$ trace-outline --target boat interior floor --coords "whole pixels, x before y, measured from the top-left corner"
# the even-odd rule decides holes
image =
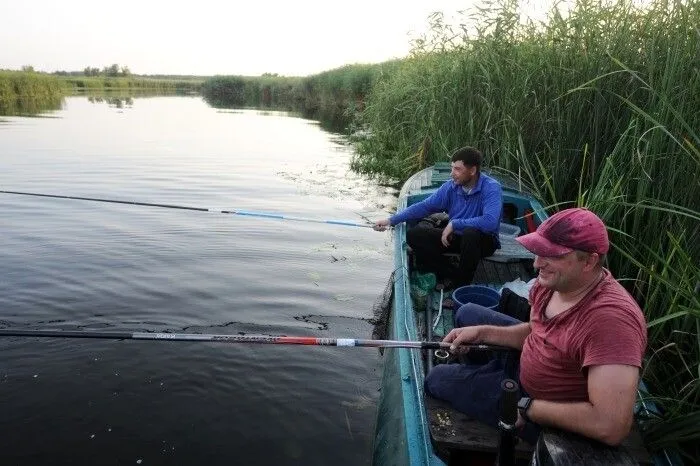
[[[426,403],[430,427],[431,438],[438,454],[447,464],[479,464],[475,459],[481,456],[485,460],[493,464],[493,458],[498,450],[499,434],[498,429],[471,418],[465,414],[455,410],[446,402],[427,396]],[[516,444],[516,458],[523,460],[523,464],[528,464],[535,447],[522,440]]]
[[[426,406],[430,428],[431,437],[438,453],[448,464],[480,464],[479,456],[483,457],[484,464],[493,464],[493,458],[498,449],[499,433],[498,429],[477,421],[454,409],[447,402],[426,396]],[[475,273],[473,284],[483,285],[498,288],[504,283],[519,279],[526,282],[535,276],[531,259],[511,257],[507,260],[494,256],[481,260]],[[453,290],[444,290],[440,302],[440,291],[432,291],[425,302],[429,312],[421,312],[417,315],[420,330],[426,338],[437,342],[453,328],[453,313],[457,310],[451,299]],[[528,464],[533,452],[533,446],[521,440],[516,447],[516,456],[523,460],[523,464]],[[432,322],[428,330],[428,318]],[[430,357],[434,357],[432,353],[425,353]],[[453,260],[458,260],[455,254]]]
[[[418,313],[418,320],[420,331],[425,338],[434,341],[440,341],[453,327],[453,314],[456,310],[457,305],[452,299],[453,289],[445,289],[442,293],[442,301],[440,291],[434,290],[426,298],[427,313]],[[494,260],[490,257],[481,260],[476,268],[473,284],[486,286],[498,289],[505,283],[520,280],[526,283],[536,275],[531,260],[522,258],[508,261]],[[431,319],[432,324],[429,329],[425,322],[427,318]]]

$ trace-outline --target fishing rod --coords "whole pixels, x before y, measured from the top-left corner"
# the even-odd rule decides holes
[[[287,336],[242,335],[208,334],[131,332],[103,331],[76,331],[42,330],[0,329],[0,337],[35,337],[58,338],[73,338],[127,340],[185,341],[200,342],[269,344],[292,345],[354,347],[401,348],[430,349],[448,349],[452,343],[444,342],[358,339],[340,338],[326,338]],[[461,345],[467,348],[481,350],[509,350],[504,347],[480,344]]]
[[[276,219],[330,224],[337,225],[361,227],[371,228],[374,225],[338,220],[328,220],[300,217],[283,215],[272,213],[243,210],[224,210],[208,208],[157,203],[152,203],[87,197],[60,195],[14,191],[0,190],[1,194],[9,194],[60,199],[79,200],[97,202],[121,204],[165,208],[194,211],[218,213],[225,214],[269,218]]]

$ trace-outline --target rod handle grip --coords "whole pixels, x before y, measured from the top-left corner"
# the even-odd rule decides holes
[[[519,391],[519,386],[517,382],[512,379],[505,379],[501,384],[502,395],[501,398],[501,405],[500,420],[507,425],[515,425],[518,418],[518,412],[517,407]]]

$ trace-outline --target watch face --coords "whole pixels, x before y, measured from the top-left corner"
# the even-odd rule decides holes
[[[527,397],[522,397],[518,402],[518,408],[521,410],[526,410],[528,409],[531,402],[531,399]]]

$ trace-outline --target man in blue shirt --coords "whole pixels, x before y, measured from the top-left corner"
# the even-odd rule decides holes
[[[428,222],[422,222],[407,229],[407,241],[415,255],[417,269],[422,272],[434,272],[443,283],[455,279],[451,285],[458,286],[470,284],[477,266],[481,258],[492,255],[500,246],[498,235],[503,206],[502,189],[498,181],[481,172],[483,156],[477,149],[470,147],[463,147],[454,152],[451,157],[451,179],[443,184],[437,191],[427,198],[390,217],[376,222],[374,226],[374,230],[381,231],[402,222],[414,222],[434,213],[447,212],[450,221],[444,228],[432,225]],[[442,254],[446,252],[456,252],[460,254],[459,267],[455,274],[450,273],[448,260]]]

